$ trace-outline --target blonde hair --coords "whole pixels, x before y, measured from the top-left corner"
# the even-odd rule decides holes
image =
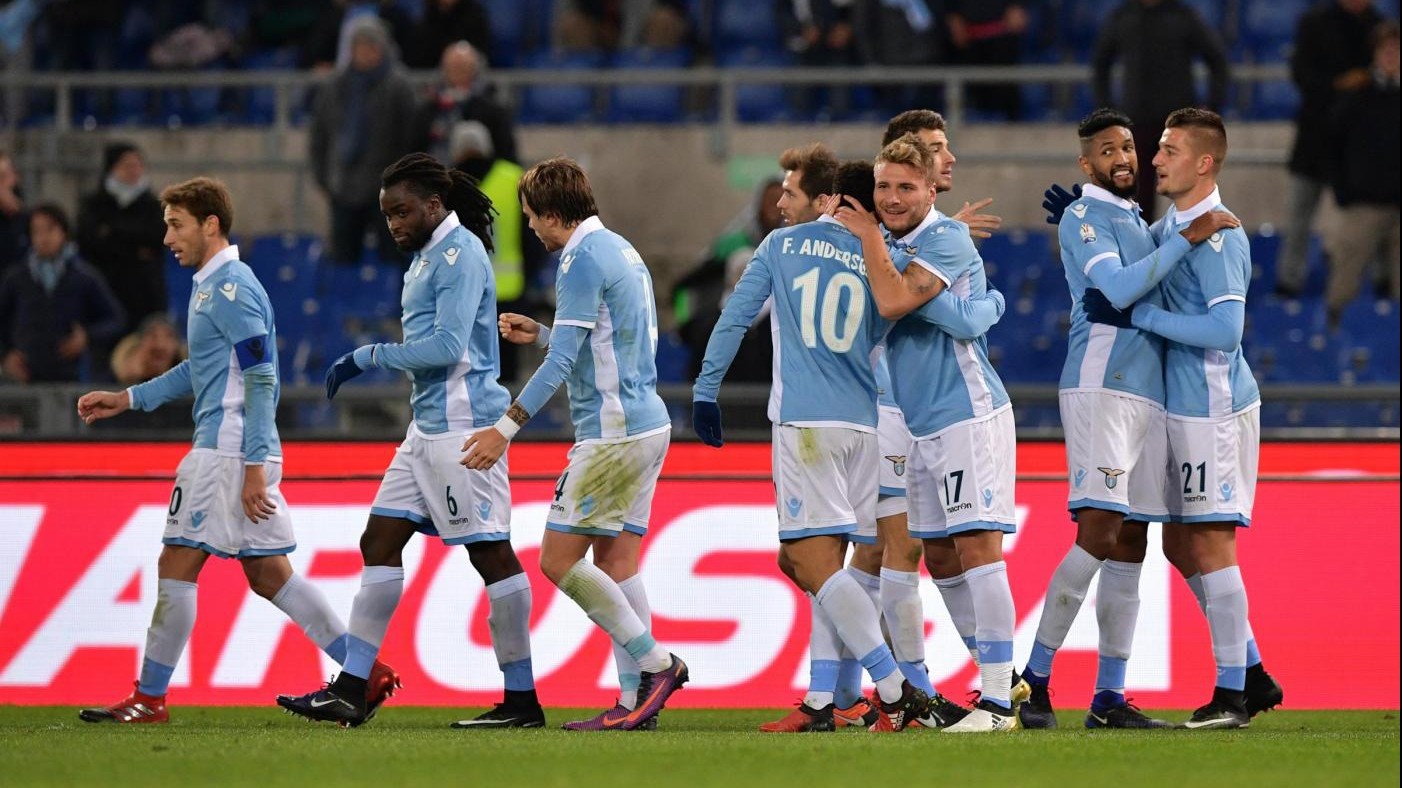
[[[888,163],[906,165],[920,172],[927,182],[933,182],[935,171],[934,154],[912,133],[907,133],[896,139],[884,147],[875,159],[875,166]]]

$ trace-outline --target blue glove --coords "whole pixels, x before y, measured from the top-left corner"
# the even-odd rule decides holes
[[[720,408],[716,402],[698,400],[693,402],[693,411],[692,416],[693,430],[704,444],[713,447],[721,447],[723,443]]]
[[[1120,328],[1132,328],[1131,315],[1133,309],[1123,310],[1117,309],[1100,290],[1092,288],[1086,290],[1083,295],[1082,306],[1088,320],[1093,323],[1110,325]]]
[[[326,395],[328,400],[333,399],[338,390],[343,383],[360,375],[364,370],[357,364],[353,353],[347,353],[339,358],[327,371],[325,380],[326,388]]]
[[[1046,222],[1054,226],[1058,226],[1067,207],[1082,196],[1082,185],[1078,183],[1073,185],[1072,191],[1068,192],[1058,184],[1054,184],[1044,192],[1044,200],[1041,205],[1048,213]]]

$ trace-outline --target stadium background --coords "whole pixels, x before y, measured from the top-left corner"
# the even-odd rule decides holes
[[[1112,1],[1076,0],[1028,4],[1035,14],[1020,67],[815,71],[785,61],[769,3],[702,0],[687,5],[700,36],[696,52],[568,58],[543,50],[549,2],[485,2],[492,20],[494,67],[485,77],[515,106],[523,163],[561,152],[579,159],[592,175],[605,221],[638,245],[663,295],[693,266],[709,241],[748,210],[755,186],[785,147],[823,139],[845,157],[869,156],[893,107],[881,99],[880,85],[923,84],[936,89],[959,158],[954,201],[992,196],[1005,227],[980,246],[992,281],[1010,297],[1010,311],[988,337],[994,362],[1011,389],[1019,427],[1019,538],[1008,547],[1019,618],[1017,660],[1027,653],[1043,590],[1067,539],[1055,382],[1064,355],[1067,294],[1039,202],[1046,183],[1075,181],[1073,121],[1091,107],[1086,52]],[[1325,262],[1316,240],[1305,298],[1273,296],[1295,102],[1285,61],[1304,2],[1193,0],[1226,40],[1234,67],[1227,116],[1233,147],[1222,190],[1251,233],[1254,268],[1244,345],[1263,387],[1263,458],[1256,524],[1242,542],[1255,628],[1272,670],[1289,689],[1292,708],[1396,707],[1398,694],[1398,304],[1364,294],[1349,306],[1337,331],[1327,327],[1321,296]],[[115,138],[139,144],[158,185],[199,174],[217,175],[232,185],[238,218],[236,240],[271,292],[278,318],[285,393],[279,415],[301,548],[294,562],[346,611],[360,571],[355,545],[379,473],[408,418],[404,383],[372,372],[328,406],[317,384],[328,361],[356,345],[394,337],[399,270],[368,257],[357,266],[332,266],[323,261],[325,202],[311,185],[306,159],[306,105],[319,77],[294,69],[286,51],[251,52],[220,70],[160,73],[144,67],[144,41],[127,41],[117,71],[47,71],[41,25],[30,36],[32,71],[6,68],[3,148],[12,153],[29,196],[72,206],[97,178],[102,147]],[[11,703],[79,703],[103,698],[136,669],[153,599],[157,540],[171,474],[189,436],[185,412],[171,405],[169,417],[132,416],[84,429],[72,413],[80,384],[0,388],[0,697]],[[687,351],[675,334],[674,300],[660,296],[664,332],[658,362],[676,431],[643,563],[661,639],[687,654],[698,678],[679,704],[781,705],[803,684],[806,607],[772,566],[773,527],[762,386],[728,386],[722,397],[733,443],[719,454],[689,442]],[[486,634],[484,594],[461,552],[417,541],[403,605],[386,642],[386,656],[406,674],[405,703],[479,704],[496,700],[498,680]],[[276,691],[301,688],[332,670],[270,608],[247,592],[234,566],[210,564],[194,639],[173,685],[184,703],[264,703]],[[1205,626],[1181,582],[1153,558],[1144,580],[1144,609],[1128,686],[1144,706],[1191,707],[1212,670]],[[546,703],[591,706],[608,701],[614,679],[606,642],[532,570],[536,612],[534,649]],[[517,548],[531,565],[548,496],[567,449],[568,419],[558,398],[512,448]],[[925,587],[932,673],[961,688],[976,677],[928,583]],[[1094,671],[1094,617],[1081,615],[1057,670],[1073,707]],[[1028,112],[1016,123],[968,107],[969,85],[1016,81]],[[812,85],[850,85],[854,101],[840,114],[819,102],[797,110],[795,92]],[[190,277],[169,264],[170,312],[182,323]],[[227,2],[230,24],[254,3]],[[1348,659],[1354,670],[1320,670]]]

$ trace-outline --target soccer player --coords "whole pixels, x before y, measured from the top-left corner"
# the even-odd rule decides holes
[[[555,492],[539,559],[545,575],[584,610],[612,639],[620,669],[620,702],[590,719],[565,724],[569,730],[627,730],[652,728],[667,699],[689,679],[686,663],[657,644],[650,631],[650,612],[638,569],[639,550],[671,434],[670,416],[655,389],[657,326],[652,281],[643,259],[625,239],[601,223],[587,176],[574,160],[554,157],[534,165],[517,187],[529,225],[549,251],[561,251],[556,287],[557,307],[552,329],[526,317],[510,313],[499,315],[498,330],[509,342],[548,345],[547,357],[497,424],[475,432],[462,446],[462,464],[473,470],[491,471],[519,429],[567,382],[576,441]]]
[[[1142,301],[1127,312],[1117,311],[1105,296],[1087,292],[1084,305],[1090,321],[1122,328],[1129,326],[1161,336],[1167,341],[1165,372],[1169,467],[1176,475],[1169,503],[1171,522],[1165,530],[1165,552],[1176,567],[1196,569],[1189,581],[1205,607],[1218,674],[1212,700],[1195,711],[1183,728],[1239,728],[1248,726],[1251,714],[1278,704],[1284,694],[1261,665],[1247,617],[1247,596],[1236,556],[1236,529],[1250,525],[1259,457],[1259,391],[1241,348],[1250,265],[1249,243],[1243,229],[1223,228],[1192,249],[1161,285],[1165,307]],[[1225,209],[1216,183],[1229,149],[1223,119],[1209,111],[1186,107],[1169,114],[1154,163],[1158,178],[1157,192],[1170,198],[1174,205],[1154,227],[1155,237],[1167,237],[1209,212]],[[1253,673],[1252,692],[1247,692],[1247,673]]]
[[[194,446],[177,468],[158,566],[158,592],[140,675],[134,693],[111,706],[82,710],[79,717],[87,722],[167,723],[166,688],[195,624],[198,577],[209,555],[239,560],[251,589],[284,611],[317,646],[339,663],[347,659],[346,629],[318,589],[294,573],[286,555],[296,549],[291,520],[280,486],[283,456],[274,420],[279,384],[273,312],[265,290],[228,240],[233,218],[232,198],[224,183],[203,176],[167,188],[161,195],[166,231],[164,241],[182,267],[195,269],[186,325],[191,357],[157,378],[120,392],[96,391],[84,394],[77,402],[77,412],[87,425],[132,409],[150,411],[172,400],[194,395]],[[399,683],[389,666],[375,663],[375,680],[361,689],[360,703],[376,709]]]
[[[416,532],[438,536],[447,545],[462,545],[486,586],[493,647],[505,681],[504,701],[476,718],[453,723],[454,728],[531,728],[544,726],[544,715],[534,689],[529,636],[532,597],[528,579],[510,544],[510,490],[505,462],[478,474],[460,467],[458,448],[471,430],[493,423],[504,414],[510,395],[499,383],[499,347],[495,332],[496,294],[490,258],[492,210],[490,201],[464,172],[448,169],[424,153],[404,156],[383,171],[379,205],[399,251],[414,253],[401,294],[403,342],[365,345],[335,361],[326,376],[327,398],[333,398],[342,384],[371,368],[402,370],[411,377],[413,418],[375,496],[360,544],[364,568],[350,618],[349,655],[339,676],[326,688],[301,696],[279,696],[278,703],[295,714],[315,720],[358,723],[367,713],[360,699],[404,586],[402,550]]]
[[[1019,708],[1019,719],[1025,728],[1056,728],[1049,690],[1053,657],[1062,644],[1098,571],[1099,581],[1096,608],[1100,629],[1099,667],[1092,706],[1085,719],[1086,728],[1168,728],[1168,723],[1147,717],[1124,699],[1124,681],[1139,607],[1138,584],[1147,543],[1148,520],[1162,521],[1167,514],[1164,478],[1166,455],[1162,340],[1144,332],[1088,323],[1081,302],[1084,290],[1095,287],[1117,305],[1126,306],[1141,298],[1158,304],[1157,285],[1193,247],[1220,230],[1240,225],[1228,212],[1208,211],[1158,246],[1132,198],[1136,193],[1138,164],[1130,118],[1116,110],[1100,108],[1083,119],[1079,126],[1080,154],[1077,163],[1089,180],[1058,226],[1061,255],[1073,303],[1068,354],[1060,381],[1060,400],[1070,474],[1068,508],[1076,525],[1076,541],[1051,577],[1031,659],[1022,674],[1032,687],[1031,698]]]
[[[874,298],[884,318],[899,320],[887,336],[895,397],[915,438],[907,464],[910,533],[927,541],[951,537],[972,602],[982,687],[980,701],[965,718],[943,730],[955,733],[1005,731],[1017,727],[1012,708],[1012,639],[1015,616],[1001,549],[1002,534],[1016,530],[1013,498],[1015,442],[1011,406],[999,378],[988,363],[983,334],[958,338],[946,327],[907,317],[949,288],[960,297],[981,297],[987,289],[983,266],[966,226],[932,211],[936,195],[934,154],[917,137],[908,134],[885,147],[876,159],[876,210],[893,241],[889,250],[875,216],[848,198],[834,215],[861,238]]]
[[[717,393],[745,329],[767,299],[774,298],[776,384],[771,393],[769,413],[773,426],[774,473],[781,552],[796,581],[842,644],[857,656],[876,684],[880,715],[871,730],[897,732],[927,713],[928,696],[904,678],[880,632],[878,608],[856,579],[842,567],[843,539],[863,527],[874,531],[877,478],[870,470],[876,461],[876,384],[871,358],[887,327],[872,302],[860,240],[829,216],[775,231],[761,243],[727,304],[709,342],[701,374],[694,387],[693,422],[701,441],[717,448],[723,444]],[[832,731],[833,694],[810,691],[797,711],[811,719],[806,730]],[[870,203],[870,179],[861,183],[868,164],[844,167],[835,189]],[[815,654],[815,669],[823,664]]]

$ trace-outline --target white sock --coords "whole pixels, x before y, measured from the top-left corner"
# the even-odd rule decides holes
[[[341,642],[347,633],[346,626],[331,607],[319,589],[294,572],[270,601],[298,625],[310,640],[335,659],[339,651],[338,661],[344,662],[345,657],[345,644]]]
[[[933,580],[940,592],[956,631],[968,650],[974,663],[978,664],[980,660],[975,638],[976,622],[972,598],[965,573],[949,578],[938,578]]]
[[[836,630],[812,595],[807,595],[811,610],[809,686],[803,702],[811,708],[820,709],[834,702],[843,651],[843,644]]]
[[[1206,599],[1204,594],[1201,573],[1196,573],[1185,578],[1185,581],[1194,595],[1196,601],[1201,611],[1206,615]],[[1246,622],[1246,631],[1248,642],[1255,643],[1254,634],[1249,621]]]
[[[671,657],[657,644],[630,604],[622,589],[604,572],[585,559],[580,559],[561,579],[559,588],[585,611],[589,618],[608,633],[615,643],[621,644],[637,662],[641,671],[650,673],[661,672],[671,666]]]
[[[490,609],[488,620],[494,650],[498,664],[504,675],[505,689],[509,691],[526,691],[534,689],[529,630],[532,605],[532,594],[528,576],[522,572],[486,586]]]
[[[1078,614],[1093,579],[1103,563],[1077,545],[1073,544],[1054,572],[1050,581],[1036,636],[1037,642],[1053,650],[1060,649],[1072,624]]]
[[[635,708],[637,692],[640,681],[640,669],[636,660],[618,643],[613,642],[613,651],[620,684],[620,694],[619,703],[629,709]],[[651,626],[650,607],[640,575],[634,575],[618,584],[639,619],[649,631]]]
[[[919,573],[881,568],[880,595],[883,618],[886,622],[891,646],[900,670],[913,686],[932,696],[936,693],[925,666],[925,639],[923,606],[919,594]]]
[[[1247,657],[1247,642],[1250,638],[1247,622],[1248,605],[1246,593],[1239,567],[1231,566],[1202,575],[1202,585],[1206,602],[1206,611],[1212,642],[1213,653],[1217,666],[1217,686],[1234,690],[1243,690]]]
[[[887,622],[882,612],[882,606],[880,594],[880,577],[848,565],[847,570],[867,594],[873,606],[877,612],[878,625],[883,641],[889,645],[891,640]]]
[[[890,649],[881,638],[877,622],[878,614],[868,595],[849,571],[837,571],[825,582],[815,598],[849,650],[856,654],[875,682],[882,701],[893,703],[901,698],[903,678],[897,667]]]
[[[402,594],[404,582],[404,571],[402,567],[386,566],[364,566],[362,573],[361,587],[355,597],[350,617],[347,655],[343,670],[353,676],[367,678],[376,659],[390,621]]]
[[[976,618],[976,639],[980,656],[980,667],[982,699],[1010,708],[1010,686],[1013,669],[1012,656],[1013,631],[1015,627],[1015,612],[1005,562],[1000,561],[968,570],[964,573],[973,602]]]
[[[161,577],[158,581],[157,601],[148,630],[143,662],[138,688],[142,693],[158,697],[166,694],[171,676],[191,635],[196,617],[198,588],[195,583]]]
[[[1102,662],[1107,659],[1125,661],[1130,657],[1140,605],[1139,586],[1142,564],[1106,560],[1102,567],[1097,587],[1096,610],[1099,629],[1099,654]],[[1113,671],[1103,670],[1098,673],[1096,692],[1111,691],[1123,693],[1123,679]],[[1116,683],[1120,686],[1100,686]]]

